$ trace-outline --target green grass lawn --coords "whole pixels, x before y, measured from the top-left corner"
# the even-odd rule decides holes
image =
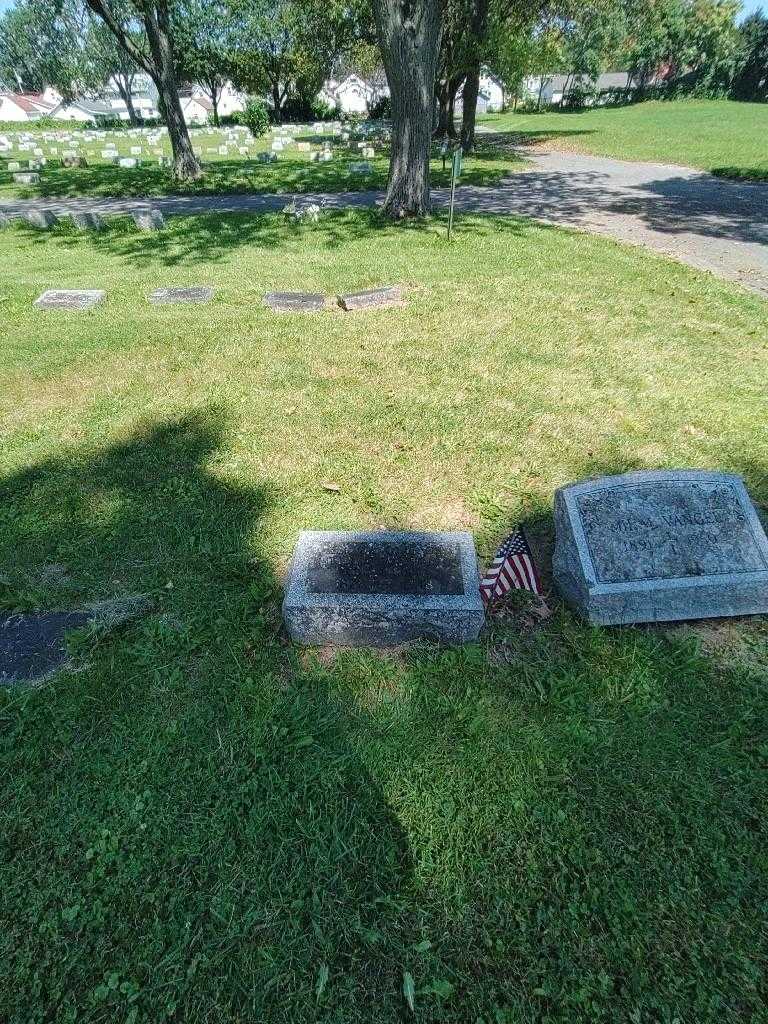
[[[682,165],[703,169],[719,175],[757,180],[768,179],[768,104],[754,104],[729,101],[685,101],[651,101],[625,107],[593,109],[569,113],[545,112],[538,114],[492,114],[482,118],[482,123],[500,132],[513,133],[517,141],[525,144],[548,143],[558,148],[627,160],[640,160]]]
[[[197,194],[271,192],[293,194],[320,191],[336,192],[350,190],[385,189],[390,156],[386,147],[376,145],[376,156],[367,161],[372,166],[369,173],[360,173],[351,165],[365,161],[357,149],[345,147],[335,140],[334,159],[328,162],[310,162],[310,155],[292,146],[280,153],[276,162],[268,164],[258,163],[257,154],[270,149],[272,136],[254,142],[248,156],[232,152],[226,157],[208,151],[224,140],[224,133],[211,130],[203,136],[193,136],[194,144],[202,149],[203,177],[196,182],[180,183],[173,178],[170,169],[159,166],[156,156],[145,155],[136,169],[120,168],[101,158],[102,143],[90,143],[81,147],[81,152],[93,151],[85,167],[63,167],[58,156],[47,158],[47,163],[40,171],[40,182],[35,185],[17,184],[7,166],[9,160],[24,161],[33,154],[16,152],[0,158],[0,198],[24,198],[82,196],[109,197],[137,197],[173,194]],[[462,182],[473,185],[492,185],[522,162],[521,158],[500,142],[481,139],[477,151],[464,161]],[[438,147],[434,145],[431,166],[433,184],[437,186],[450,184],[450,160],[444,171]],[[142,140],[114,131],[107,137],[116,141],[120,156],[130,156],[130,147]],[[296,133],[296,142],[311,142],[316,150],[326,136]],[[166,156],[170,156],[170,147],[166,137],[161,148]],[[57,143],[59,151],[67,148],[67,143]]]
[[[419,644],[393,653],[298,651],[280,630],[281,578],[300,528],[467,528],[485,559],[512,524],[524,519],[547,578],[554,488],[583,476],[652,467],[714,467],[743,473],[757,503],[768,502],[768,438],[765,409],[768,304],[722,281],[607,240],[510,219],[461,218],[450,247],[440,219],[418,227],[379,226],[373,213],[346,213],[297,230],[275,217],[174,218],[166,234],[143,236],[124,224],[94,238],[14,227],[0,235],[0,599],[4,608],[63,608],[145,594],[152,608],[120,629],[74,637],[72,667],[38,689],[4,689],[0,703],[0,1020],[4,1022],[456,1022],[754,1022],[765,1017],[768,717],[768,629],[764,620],[617,629],[588,628],[552,597],[553,616],[538,622],[521,598],[476,644],[454,650]],[[399,282],[409,289],[405,307],[360,314],[274,315],[260,305],[266,289],[343,290]],[[109,291],[105,305],[87,314],[42,313],[31,302],[46,287],[100,287]],[[145,298],[158,285],[208,283],[218,288],[210,307],[153,307]]]

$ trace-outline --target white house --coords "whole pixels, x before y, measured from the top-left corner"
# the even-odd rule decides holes
[[[319,94],[319,100],[337,108],[341,113],[352,114],[367,114],[370,108],[380,99],[389,95],[389,89],[385,79],[379,81],[379,77],[368,82],[356,74],[352,73],[341,80],[330,79],[325,82]]]
[[[2,92],[0,96],[0,121],[7,121],[20,122],[37,120],[41,117],[50,115],[55,105],[45,100],[42,94],[25,94]]]
[[[596,101],[589,97],[586,104],[606,102],[604,97],[601,101],[600,94],[606,94],[612,91],[632,91],[634,87],[630,85],[630,75],[626,72],[602,73],[595,81],[586,75],[578,76],[557,74],[543,77],[537,76],[526,78],[522,84],[522,94],[526,99],[537,101],[541,92],[541,106],[561,105],[566,101],[567,95],[576,87],[593,90],[597,95]]]
[[[504,87],[501,81],[487,69],[484,68],[481,72],[476,110],[479,115],[488,112],[500,112],[504,110],[506,97]],[[463,108],[463,87],[457,94],[454,110],[459,115]]]
[[[110,104],[102,100],[81,99],[66,103],[62,101],[51,111],[51,116],[58,120],[73,121],[88,123],[96,123],[114,118],[115,114]]]
[[[246,97],[235,89],[231,82],[226,82],[223,87],[218,100],[218,112],[220,116],[227,116],[243,110],[245,105]],[[192,86],[192,95],[196,98],[201,97],[206,100],[210,101],[206,93],[200,85],[196,84]]]
[[[212,114],[212,105],[209,99],[202,95],[194,95],[190,93],[180,94],[181,110],[186,124],[191,125],[202,125],[207,123],[210,115]]]

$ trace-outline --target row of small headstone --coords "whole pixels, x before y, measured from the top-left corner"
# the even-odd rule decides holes
[[[50,209],[33,209],[14,216],[30,226],[40,230],[49,230],[59,223],[59,217]],[[156,209],[137,209],[129,212],[137,228],[143,231],[155,231],[162,230],[165,226],[165,221],[160,211]],[[74,227],[81,231],[100,231],[106,229],[106,223],[102,216],[96,212],[82,211],[74,211],[66,215]],[[12,218],[5,214],[0,213],[0,227],[8,227]]]
[[[36,308],[72,311],[83,311],[91,309],[102,302],[106,296],[106,291],[102,289],[50,289],[42,293],[33,304]],[[148,296],[148,300],[152,305],[175,304],[194,304],[207,303],[213,298],[214,288],[207,286],[193,286],[189,287],[165,287],[157,289]]]
[[[43,292],[34,302],[35,308],[78,311],[91,309],[105,299],[107,293],[102,289],[83,289],[79,290],[54,289]],[[338,296],[337,300],[342,309],[349,312],[359,310],[398,305],[402,305],[402,290],[395,286],[387,286]],[[264,304],[276,312],[316,312],[326,307],[326,299],[322,293],[289,292],[272,292],[265,295]],[[207,303],[213,298],[214,289],[208,286],[166,287],[155,290],[148,298],[151,304],[192,304]]]

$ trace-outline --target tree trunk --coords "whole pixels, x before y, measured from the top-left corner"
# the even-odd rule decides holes
[[[455,106],[457,93],[464,79],[464,75],[456,76],[450,80],[449,87],[449,105],[447,123],[447,133],[449,138],[456,139],[458,136],[455,123]]]
[[[436,91],[438,106],[438,123],[432,135],[438,139],[442,139],[448,135],[449,102],[449,83],[447,79],[443,79],[439,84],[439,87]]]
[[[158,90],[159,103],[165,119],[174,156],[174,175],[181,180],[191,180],[199,178],[202,173],[200,165],[194,154],[180,104],[173,49],[171,39],[168,0],[144,1],[137,9],[141,11],[141,20],[146,31],[149,53],[135,43],[108,0],[86,0],[88,5],[105,23],[129,57],[151,76]]]
[[[282,124],[282,100],[279,82],[272,83],[272,93],[275,123]]]
[[[212,90],[211,101],[212,105],[213,119],[214,126],[218,127],[220,123],[219,119],[218,108],[219,94],[218,90],[215,86]]]
[[[541,102],[545,81],[543,73],[540,78],[540,83],[537,100],[537,113],[541,108]]]
[[[477,62],[467,73],[464,85],[463,96],[461,139],[462,150],[466,155],[474,150],[475,140],[476,109],[479,92],[480,66]]]
[[[119,73],[114,76],[117,87],[121,97],[126,105],[130,125],[135,128],[138,124],[138,120],[132,100],[132,94],[130,84]]]
[[[391,94],[392,112],[392,137],[388,187],[383,209],[386,214],[395,219],[426,214],[430,208],[429,165],[435,81],[441,30],[441,0],[375,0],[374,9],[378,39]]]
[[[180,180],[195,180],[201,176],[202,170],[194,153],[180,103],[173,50],[171,42],[167,3],[163,2],[156,5],[154,10],[143,15],[148,41],[154,64],[153,78],[161,100],[174,158],[174,176]]]

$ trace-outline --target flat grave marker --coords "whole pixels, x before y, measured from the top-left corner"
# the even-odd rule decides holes
[[[437,533],[382,531],[374,532],[302,531],[295,549],[282,610],[291,638],[302,644],[332,644],[358,646],[389,646],[424,637],[454,644],[475,641],[484,622],[484,610],[479,591],[478,564],[472,537],[466,532]]]
[[[106,291],[99,289],[79,290],[56,289],[43,292],[34,303],[35,308],[74,311],[82,311],[91,309],[105,299]]]
[[[0,686],[43,679],[66,662],[66,632],[88,625],[93,616],[87,612],[46,612],[48,613],[0,615]]]
[[[325,306],[325,296],[321,293],[291,292],[270,292],[265,295],[263,303],[275,312],[316,312],[322,310]]]
[[[149,301],[153,304],[191,304],[206,303],[210,301],[214,294],[214,288],[207,286],[192,286],[188,287],[167,287],[159,288],[150,294]]]
[[[556,544],[553,563],[553,579],[567,601],[592,623],[606,625],[677,620],[768,613],[768,540],[741,478],[730,474],[693,470],[639,472],[575,483],[557,491],[555,501]]]
[[[348,312],[369,309],[403,305],[403,290],[398,286],[384,286],[341,295],[338,298],[338,302],[342,309]]]

